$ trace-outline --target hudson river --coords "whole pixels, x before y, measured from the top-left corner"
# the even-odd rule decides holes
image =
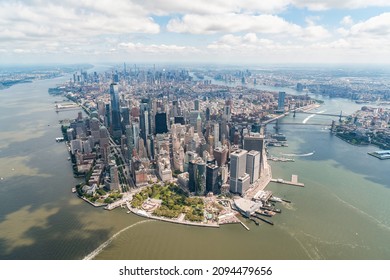
[[[132,214],[127,214],[125,209],[119,208],[110,212],[99,208],[95,208],[76,197],[70,190],[79,181],[73,178],[67,150],[64,143],[56,143],[55,138],[61,136],[59,120],[77,117],[77,110],[55,113],[54,102],[63,98],[49,96],[47,89],[63,82],[65,77],[16,85],[0,92],[0,199],[0,259],[82,259],[91,254],[97,259],[390,259],[390,161],[381,161],[366,154],[379,149],[375,147],[360,147],[352,146],[331,135],[325,126],[331,123],[332,117],[315,116],[305,121],[308,123],[324,123],[324,126],[301,125],[308,115],[287,116],[282,122],[295,122],[299,125],[281,125],[281,132],[287,136],[289,147],[270,148],[271,155],[295,158],[295,163],[271,162],[273,178],[290,179],[291,174],[298,174],[300,182],[306,183],[304,188],[271,183],[268,187],[277,196],[291,200],[292,204],[278,204],[283,212],[273,217],[274,227],[264,223],[257,226],[252,222],[243,220],[251,231],[246,230],[240,225],[225,225],[218,229],[209,229],[145,220]],[[347,115],[362,106],[343,99],[325,99],[325,104],[316,110],[339,114],[342,109]]]

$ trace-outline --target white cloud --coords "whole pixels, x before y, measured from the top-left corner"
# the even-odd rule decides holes
[[[215,14],[238,13],[276,13],[284,10],[291,1],[287,0],[260,1],[256,0],[212,0],[214,1],[206,0],[141,0],[135,0],[135,2],[149,11],[154,14],[165,15],[177,13],[182,14]]]
[[[248,33],[242,36],[237,36],[232,34],[228,34],[223,36],[218,40],[208,45],[207,48],[213,50],[227,50],[231,51],[233,50],[243,52],[243,53],[248,50],[254,50],[269,49],[280,48],[283,46],[280,44],[278,44],[271,40],[262,38],[258,38],[256,34],[252,33]]]
[[[240,32],[252,32],[270,34],[277,34],[290,32],[295,33],[299,32],[300,28],[298,25],[285,21],[283,18],[271,15],[253,15],[229,13],[230,14],[206,15],[201,15],[189,14],[182,17],[182,19],[173,19],[168,22],[167,29],[171,32],[181,33],[204,34],[224,33],[229,32],[233,33]]]
[[[0,40],[13,39],[27,40],[38,38],[53,38],[60,39],[96,36],[102,34],[117,34],[137,32],[148,33],[158,33],[160,29],[159,25],[155,23],[146,11],[131,2],[123,0],[118,0],[113,3],[107,1],[97,0],[64,0],[60,2],[56,2],[45,0],[35,0],[26,2],[6,1],[0,1],[0,28],[8,32],[1,32]]]
[[[315,25],[314,19],[309,21],[309,26],[304,27],[288,22],[279,16],[267,15],[254,15],[238,14],[204,15],[186,15],[181,19],[172,19],[167,26],[168,30],[172,32],[182,33],[203,34],[228,33],[248,32],[252,33],[272,35],[277,35],[281,37],[293,37],[294,39],[315,40],[321,40],[330,37],[330,32],[320,25]]]
[[[343,18],[340,23],[345,26],[350,26],[354,23],[352,17],[350,16],[347,16],[343,17]]]
[[[300,8],[306,8],[317,11],[319,10],[340,9],[354,9],[372,7],[390,7],[390,2],[387,0],[346,0],[342,1],[338,0],[274,0],[270,1],[252,0],[166,0],[133,0],[133,2],[144,8],[154,14],[162,15],[179,14],[220,14],[233,13],[256,14],[262,13],[269,14],[277,14],[285,10],[290,6],[294,6]]]
[[[333,9],[355,9],[371,7],[390,7],[390,2],[387,0],[369,0],[371,1],[363,0],[346,0],[342,1],[338,0],[290,0],[290,4],[300,8],[308,8],[309,10],[318,11]]]
[[[123,42],[118,44],[118,49],[123,50],[130,52],[152,53],[177,53],[175,54],[184,53],[191,53],[198,52],[198,49],[188,46],[169,45],[163,44],[159,44],[161,45],[156,44],[144,45],[146,44],[127,42]]]
[[[360,22],[351,26],[349,33],[354,36],[390,36],[390,13],[383,13],[379,15],[362,22]]]

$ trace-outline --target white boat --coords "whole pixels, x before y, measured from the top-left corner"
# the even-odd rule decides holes
[[[269,200],[273,201],[274,202],[282,202],[282,199],[278,197],[272,196]]]

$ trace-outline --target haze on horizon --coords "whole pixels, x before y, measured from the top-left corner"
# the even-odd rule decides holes
[[[181,62],[238,64],[285,63],[349,63],[390,64],[390,2],[386,0],[374,0],[370,1],[356,0],[337,1],[333,0],[279,0],[269,1],[247,0],[180,0],[118,0],[114,1],[98,0],[65,0],[58,2],[43,0],[24,0],[19,1],[3,0],[0,4],[0,58],[2,64],[41,63],[94,63],[103,61],[118,62],[128,61],[141,62]]]

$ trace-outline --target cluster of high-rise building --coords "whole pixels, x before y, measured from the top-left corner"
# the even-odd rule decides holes
[[[252,91],[249,96],[262,101],[259,105],[243,97],[242,89],[227,91],[225,87],[213,87],[211,83],[195,82],[188,71],[178,70],[142,71],[136,68],[132,71],[127,71],[125,64],[123,71],[116,71],[108,75],[86,74],[76,75],[71,84],[73,90],[80,82],[84,88],[90,86],[101,89],[85,92],[73,93],[71,98],[87,105],[91,113],[87,119],[80,116],[71,123],[67,132],[73,153],[85,156],[90,154],[102,162],[107,170],[107,180],[115,189],[118,181],[118,164],[126,166],[128,173],[120,174],[136,186],[142,186],[158,180],[166,182],[176,181],[191,193],[198,195],[205,195],[211,192],[216,194],[226,192],[243,194],[260,179],[264,165],[264,139],[260,121],[265,116],[279,111],[284,112],[286,107],[285,101],[286,97],[284,92],[274,96],[267,93],[255,95]],[[216,98],[210,93],[216,91]]]

